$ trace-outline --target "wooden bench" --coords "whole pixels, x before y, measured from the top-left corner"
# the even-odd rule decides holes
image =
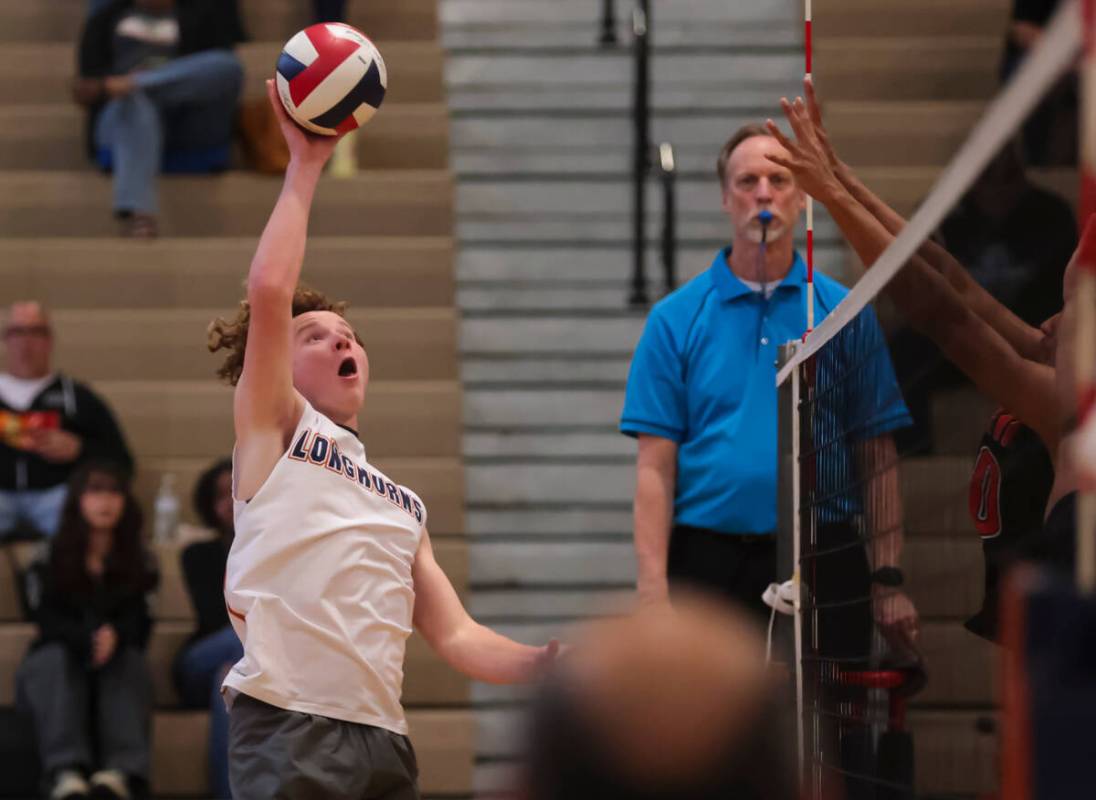
[[[49,104],[28,104],[0,107],[0,170],[59,170],[92,169],[85,150],[85,112],[70,101]],[[449,135],[449,115],[444,103],[395,103],[387,105],[361,131],[356,140],[359,167],[363,169],[444,169],[448,165]]]
[[[310,220],[310,236],[383,236],[451,235],[453,227],[453,197],[452,176],[444,170],[367,171],[346,179],[321,181]],[[11,171],[0,173],[0,234],[6,237],[49,236],[117,236],[117,225],[110,212],[111,181],[105,176],[86,171]],[[166,236],[254,236],[262,232],[282,183],[279,177],[229,172],[220,176],[165,176],[159,182],[161,232]]]
[[[46,238],[0,240],[0,281],[7,297],[39,299],[52,309],[113,309],[212,308],[228,306],[244,296],[244,280],[257,243],[259,231],[250,236],[210,239],[162,239],[135,247],[132,242],[107,238]],[[452,306],[455,293],[453,240],[445,236],[402,237],[318,237],[310,240],[305,258],[307,281],[336,299],[351,299],[354,308]]]

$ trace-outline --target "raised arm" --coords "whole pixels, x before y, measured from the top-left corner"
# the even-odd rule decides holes
[[[1040,434],[1051,453],[1056,451],[1061,425],[1047,399],[1054,390],[1054,368],[1024,358],[993,326],[976,314],[950,282],[917,255],[888,284],[888,293],[916,329],[935,341],[949,360],[970,377],[983,392],[1000,403]],[[865,206],[858,202],[832,171],[801,100],[794,104],[782,103],[797,138],[789,141],[770,120],[769,129],[789,151],[789,158],[766,156],[791,171],[802,188],[825,206],[865,266],[872,265],[896,237]]]
[[[277,96],[273,81],[267,81],[267,92],[291,154],[282,189],[252,261],[247,280],[247,294],[250,316],[243,370],[233,398],[239,497],[248,498],[257,490],[285,448],[303,410],[303,401],[292,385],[292,300],[300,276],[306,243],[309,212],[322,170],[333,150],[337,137],[321,137],[306,133],[287,116]]]
[[[971,277],[969,273],[948,251],[931,240],[927,240],[918,250],[918,255],[953,287],[967,307],[995,330],[1024,358],[1036,358],[1042,338],[1039,331],[1026,323],[998,301]],[[825,129],[812,80],[808,78],[804,82],[807,113],[821,148],[835,176],[856,201],[878,220],[890,234],[897,236],[907,223],[905,219],[867,187],[849,166],[838,157]]]
[[[543,647],[533,647],[518,643],[476,622],[466,611],[451,583],[435,559],[428,532],[423,537],[413,567],[413,578],[415,594],[414,625],[434,651],[453,668],[475,680],[499,684],[531,682],[555,656],[559,645],[554,641]]]

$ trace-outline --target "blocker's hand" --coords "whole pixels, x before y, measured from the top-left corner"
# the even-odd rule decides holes
[[[311,133],[300,126],[288,115],[278,95],[274,80],[268,79],[266,83],[267,93],[277,119],[283,136],[289,148],[291,161],[306,164],[325,164],[334,151],[337,142],[342,136],[323,136]]]
[[[842,170],[848,168],[838,157],[826,131],[822,117],[820,105],[818,101],[812,79],[807,76],[804,80],[804,96],[806,100],[807,117],[811,124],[813,134],[816,139],[832,170],[840,176]]]
[[[766,128],[788,152],[787,157],[766,153],[767,159],[790,170],[800,188],[823,203],[842,187],[835,173],[826,150],[816,134],[814,125],[802,98],[796,98],[794,104],[782,97],[781,106],[791,126],[795,139],[787,138],[771,119],[766,121]]]

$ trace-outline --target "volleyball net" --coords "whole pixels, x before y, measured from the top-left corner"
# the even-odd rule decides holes
[[[1096,363],[1096,263],[1074,264],[1074,316],[1060,316],[1065,269],[1078,243],[1077,216],[1096,209],[1088,160],[1096,164],[1096,84],[1080,69],[1081,169],[1057,169],[1058,228],[1047,182],[1024,163],[1024,127],[1075,68],[1085,35],[1096,37],[1094,2],[1065,0],[1011,80],[987,108],[909,220],[903,220],[874,193],[867,169],[848,191],[891,240],[866,271],[857,260],[855,286],[832,308],[819,291],[811,299],[813,331],[784,347],[778,373],[780,458],[779,570],[789,583],[795,612],[781,627],[783,652],[795,669],[799,747],[806,797],[902,798],[989,794],[1000,788],[997,764],[998,716],[998,608],[1009,563],[1047,553],[1037,535],[1061,464],[1054,425],[1063,404],[1077,411],[1062,427],[1063,440],[1090,421]],[[1096,588],[1095,515],[1082,478],[1077,503],[1076,575],[1082,588]],[[826,225],[845,242],[873,224],[829,219],[816,203],[808,237],[814,247]],[[1006,240],[1015,252],[1030,247],[1032,263],[1062,262],[1023,279],[1008,273],[1020,259],[1002,255]],[[1034,210],[1017,212],[1001,185],[1022,194]],[[998,243],[977,226],[992,219],[1001,229]],[[1063,351],[1072,360],[1068,382],[1054,356]],[[1064,350],[1054,343],[1058,331],[1076,344]],[[962,240],[983,237],[980,252]]]

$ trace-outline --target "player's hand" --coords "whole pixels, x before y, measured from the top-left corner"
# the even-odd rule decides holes
[[[920,619],[914,604],[904,592],[890,588],[873,584],[872,592],[873,598],[873,614],[880,631],[891,645],[902,650],[914,650],[920,631]]]
[[[549,643],[540,648],[536,661],[536,669],[537,673],[543,673],[552,667],[555,662],[566,650],[557,639],[552,639]]]
[[[102,666],[108,662],[116,651],[118,642],[118,635],[113,626],[106,624],[98,628],[92,635],[92,665],[97,668]]]
[[[841,171],[847,169],[846,165],[839,159],[825,128],[822,116],[820,102],[819,104],[811,77],[804,77],[804,94],[807,112],[807,117],[812,127],[812,132],[832,170],[840,177]]]
[[[38,429],[27,432],[27,444],[26,449],[47,461],[60,464],[73,462],[80,455],[83,445],[81,438],[70,432],[57,429]]]
[[[321,166],[325,164],[334,152],[335,146],[341,136],[324,136],[310,133],[293,121],[286,111],[278,95],[274,79],[266,80],[267,94],[290,153],[290,160],[298,163]]]
[[[802,98],[796,98],[794,104],[782,97],[781,107],[792,128],[794,140],[785,136],[771,119],[766,121],[766,128],[788,152],[788,157],[766,154],[767,159],[791,171],[799,187],[813,197],[824,203],[841,186],[823,146],[815,133],[814,126]]]

